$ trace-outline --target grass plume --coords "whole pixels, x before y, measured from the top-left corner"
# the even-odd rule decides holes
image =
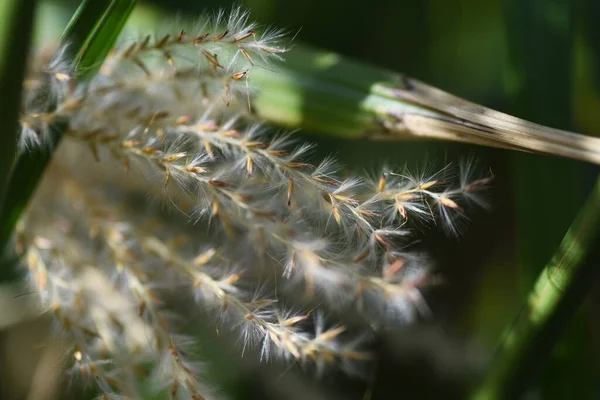
[[[469,207],[480,202],[477,192],[488,184],[490,176],[475,174],[472,162],[414,174],[403,168],[384,168],[374,179],[350,175],[331,158],[312,165],[309,144],[297,144],[289,134],[274,134],[250,113],[250,98],[262,88],[253,86],[253,69],[275,69],[285,53],[281,31],[264,31],[249,21],[247,13],[235,8],[229,15],[221,13],[204,24],[125,41],[110,52],[95,77],[81,82],[59,48],[49,60],[35,59],[25,83],[20,135],[22,147],[47,145],[49,127],[62,122],[67,127],[64,140],[28,212],[19,222],[17,248],[25,257],[31,283],[56,322],[57,333],[69,338],[72,370],[95,382],[102,398],[139,398],[137,379],[149,375],[155,378],[157,390],[166,390],[172,398],[209,399],[216,395],[196,359],[188,354],[195,339],[181,334],[182,320],[204,312],[211,316],[216,330],[236,330],[243,350],[255,349],[263,360],[293,361],[320,372],[331,366],[355,374],[371,357],[365,346],[365,332],[355,332],[336,317],[350,309],[374,326],[411,322],[428,310],[420,290],[434,281],[427,259],[408,250],[415,228],[434,223],[456,235]],[[140,204],[140,197],[149,193],[163,200],[169,213],[152,204]],[[171,307],[175,300],[188,302],[185,311]],[[315,298],[322,305],[317,311],[308,305]],[[44,104],[51,100],[57,106],[50,112]]]

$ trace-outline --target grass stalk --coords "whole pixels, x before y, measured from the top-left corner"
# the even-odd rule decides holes
[[[337,54],[299,46],[286,54],[286,62],[275,72],[269,69],[259,69],[253,71],[252,78],[262,89],[254,104],[254,110],[263,120],[292,129],[300,128],[349,139],[368,137],[387,140],[446,140],[565,157],[600,164],[600,139],[546,127],[503,114],[459,98],[400,74],[346,59]]]
[[[566,234],[551,261],[540,273],[530,294],[516,321],[503,337],[495,358],[482,383],[472,398],[478,400],[489,400],[515,398],[525,389],[532,375],[542,363],[587,295],[594,281],[600,255],[600,180],[598,180],[592,193],[581,211]]]
[[[112,47],[135,5],[137,0],[93,0],[82,2],[78,10],[69,24],[62,38],[62,43],[70,43],[73,59],[77,66],[78,79],[84,79],[90,77],[100,65]],[[52,130],[52,134],[50,146],[36,146],[22,153],[16,161],[8,186],[6,199],[0,215],[0,244],[5,244],[10,238],[16,223],[28,202],[52,156],[54,149],[59,145],[63,127],[55,126]]]
[[[37,2],[33,0],[3,0],[0,5],[0,94],[0,136],[2,140],[2,146],[0,146],[0,208],[6,195],[6,190],[12,169],[17,148],[17,141],[19,106],[21,101],[22,83],[29,50],[33,27],[34,16]]]

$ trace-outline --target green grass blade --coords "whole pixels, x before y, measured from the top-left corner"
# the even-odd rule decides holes
[[[61,43],[69,43],[69,55],[74,61],[78,57],[81,50],[89,39],[92,32],[96,29],[101,17],[105,12],[111,1],[109,0],[83,0],[73,15],[63,32],[59,41]]]
[[[600,178],[592,194],[565,236],[551,261],[540,273],[530,294],[514,325],[505,334],[496,356],[481,385],[472,398],[478,400],[495,400],[517,398],[528,384],[531,376],[553,347],[587,295],[598,272],[598,264],[600,257]]]
[[[37,1],[33,0],[2,0],[0,5],[0,136],[2,143],[0,147],[0,207],[6,195],[6,191],[17,149],[18,118],[20,109],[22,87],[33,28],[34,15]]]
[[[71,42],[71,34],[75,35],[73,43],[82,43],[81,47],[76,53],[76,61],[81,74],[80,78],[90,78],[100,65],[119,35],[136,3],[136,0],[109,0],[101,1],[96,0],[83,3],[74,18],[83,20],[70,22],[63,39],[67,43]],[[20,155],[13,170],[4,206],[0,215],[0,244],[6,243],[12,234],[17,221],[27,204],[52,156],[53,151],[59,143],[63,127],[56,126],[52,128],[51,139],[51,147],[35,147]],[[83,29],[87,24],[89,32],[84,41]],[[96,1],[103,4],[102,8],[97,7]],[[88,6],[93,8],[85,10]]]
[[[107,7],[100,20],[97,22],[96,27],[88,38],[76,59],[76,66],[84,78],[93,76],[114,45],[138,0],[112,0]]]

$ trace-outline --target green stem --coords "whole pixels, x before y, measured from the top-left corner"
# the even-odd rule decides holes
[[[136,0],[94,0],[83,2],[63,36],[63,43],[68,43],[75,49],[72,53],[77,66],[77,79],[89,79],[100,65],[114,44],[136,3]],[[44,146],[32,147],[18,156],[9,184],[6,199],[0,215],[0,246],[8,242],[19,218],[33,193],[62,136],[62,126],[54,126],[51,130],[50,146]],[[86,26],[89,31],[85,33]]]
[[[293,129],[301,128],[350,139],[365,137],[392,140],[448,140],[565,157],[600,164],[600,139],[545,127],[503,114],[456,97],[403,75],[346,59],[336,54],[302,47],[298,47],[286,54],[286,62],[275,71],[260,68],[253,70],[251,79],[261,90],[252,107],[260,118],[274,124]]]
[[[600,258],[600,178],[588,201],[564,237],[557,252],[538,277],[536,283],[515,323],[504,336],[496,356],[482,383],[473,396],[477,400],[488,400],[518,398],[529,382],[532,375],[545,359],[562,332],[589,292],[594,280]]]
[[[0,148],[0,208],[4,200],[17,148],[18,136],[18,122],[21,100],[22,84],[24,77],[31,38],[36,4],[36,0],[2,0],[0,4],[0,127],[0,137],[2,141]]]
[[[276,67],[276,71],[265,69],[255,69],[251,79],[262,89],[253,106],[261,118],[275,124],[291,128],[301,128],[351,139],[362,137],[369,132],[381,131],[379,119],[385,117],[385,111],[404,112],[410,105],[378,94],[376,90],[378,86],[402,88],[401,76],[388,71],[346,59],[337,54],[304,47],[295,48],[285,55],[286,61]]]

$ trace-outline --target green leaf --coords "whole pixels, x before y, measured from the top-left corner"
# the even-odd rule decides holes
[[[96,24],[95,28],[88,37],[75,60],[76,67],[85,78],[90,78],[98,69],[114,45],[136,4],[137,0],[112,0],[101,17]]]
[[[105,12],[110,2],[103,0],[99,1],[95,0],[83,0],[79,6],[61,35],[60,43],[69,43],[69,56],[75,61],[85,44],[89,39],[93,31],[97,28],[97,24]]]
[[[598,264],[600,257],[600,178],[587,202],[566,234],[550,263],[542,269],[526,302],[517,319],[504,336],[496,355],[479,388],[474,394],[473,399],[489,400],[518,398],[529,384],[532,374],[539,370],[540,364],[546,359],[588,294],[598,272]]]
[[[91,0],[83,2],[66,29],[62,39],[64,43],[70,43],[73,48],[78,50],[73,52],[77,69],[78,79],[89,79],[99,67],[114,44],[136,3],[136,0]],[[10,238],[18,220],[34,191],[61,138],[64,127],[55,125],[51,130],[51,146],[43,147],[34,147],[20,155],[13,170],[8,189],[9,195],[6,199],[0,215],[0,244],[5,244]]]
[[[19,107],[21,102],[22,86],[30,44],[36,4],[36,0],[2,0],[0,5],[0,135],[2,142],[0,149],[0,207],[6,195],[6,191],[17,150]]]

